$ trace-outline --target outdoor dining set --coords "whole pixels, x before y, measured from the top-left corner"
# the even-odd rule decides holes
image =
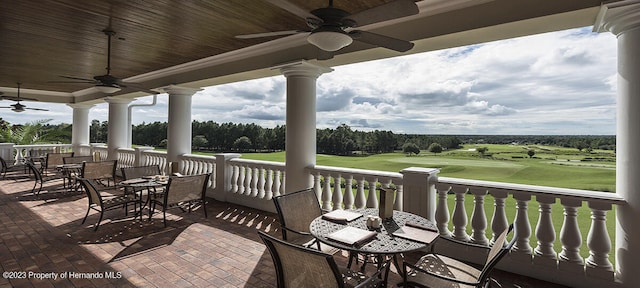
[[[25,158],[23,163],[9,165],[6,160],[0,157],[2,168],[0,175],[6,178],[6,172],[21,169],[35,181],[31,193],[38,198],[46,182],[57,180],[62,180],[64,193],[82,193],[86,194],[88,201],[87,211],[82,221],[84,225],[92,210],[99,212],[99,217],[93,228],[97,232],[106,211],[119,209],[123,209],[126,217],[133,207],[133,216],[142,218],[144,209],[148,208],[148,216],[150,220],[155,210],[162,210],[164,227],[167,227],[166,211],[172,208],[178,208],[190,212],[196,207],[201,207],[206,217],[207,213],[205,207],[205,194],[210,174],[182,175],[178,173],[168,176],[156,165],[128,167],[122,167],[118,169],[117,160],[101,160],[97,157],[91,156],[74,156],[73,152],[66,153],[50,153]]]
[[[262,231],[257,232],[270,254],[276,271],[277,287],[386,287],[396,283],[387,283],[390,269],[394,268],[402,278],[401,285],[409,287],[492,287],[495,280],[489,276],[493,268],[515,243],[516,237],[510,236],[513,224],[503,231],[498,231],[491,246],[483,246],[453,239],[447,235],[441,235],[434,222],[415,214],[403,211],[393,210],[393,190],[389,187],[379,187],[380,208],[345,209],[338,207],[329,211],[323,210],[314,188],[281,194],[272,198],[282,233],[281,237]],[[64,190],[71,193],[85,193],[88,200],[87,210],[81,224],[86,223],[92,209],[100,214],[93,227],[94,232],[98,230],[106,211],[123,209],[126,217],[131,212],[134,218],[142,220],[144,209],[148,210],[149,220],[156,210],[163,212],[163,225],[167,227],[166,211],[171,208],[179,208],[186,212],[198,207],[207,215],[205,195],[211,174],[187,175],[174,174],[166,176],[158,165],[117,168],[117,160],[104,160],[91,156],[75,156],[71,153],[48,153],[44,156],[33,157],[18,165],[9,165],[0,157],[2,168],[0,174],[4,179],[7,171],[21,169],[27,172],[35,181],[31,193],[37,197],[43,188],[43,183],[56,179],[62,180]],[[438,253],[437,246],[451,244],[484,251],[486,258],[483,266],[475,266]],[[339,267],[333,255],[340,252],[348,253],[347,267]],[[408,261],[404,256],[409,253],[423,253],[416,262]]]
[[[489,287],[496,282],[489,274],[493,268],[515,243],[515,236],[508,242],[507,237],[513,229],[513,224],[500,233],[491,247],[473,244],[440,236],[435,223],[418,215],[390,209],[381,201],[380,208],[322,210],[314,188],[307,189],[274,197],[273,201],[277,211],[282,231],[282,239],[260,231],[259,235],[267,247],[272,257],[276,271],[278,287],[387,287],[388,274],[392,264],[403,278],[403,282],[398,284],[407,287]],[[484,250],[486,257],[484,266],[475,267],[453,258],[438,254],[436,246],[446,242],[463,245],[467,248]],[[347,251],[349,256],[348,265],[340,268],[332,256],[338,251]],[[425,251],[416,263],[410,263],[404,259],[404,253]],[[376,267],[375,273],[365,274],[366,266],[369,262]],[[381,188],[380,194],[388,193],[389,188]],[[352,269],[353,263],[360,264],[360,269]]]

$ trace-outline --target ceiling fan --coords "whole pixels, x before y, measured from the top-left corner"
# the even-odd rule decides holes
[[[109,27],[101,31],[106,35],[108,40],[107,47],[107,66],[106,68],[107,74],[95,76],[91,78],[87,78],[68,76],[59,76],[61,77],[77,81],[49,81],[49,83],[87,83],[94,84],[99,91],[107,94],[111,94],[119,91],[123,88],[130,87],[135,88],[140,91],[147,92],[153,94],[158,94],[158,92],[140,87],[138,83],[124,82],[121,79],[111,75],[111,38],[117,33]]]
[[[306,20],[309,29],[272,32],[241,35],[235,37],[243,39],[289,35],[301,33],[309,33],[307,41],[324,51],[331,52],[336,51],[351,44],[355,40],[401,52],[405,52],[413,48],[414,44],[407,41],[366,31],[350,29],[362,26],[417,14],[419,11],[417,5],[411,0],[396,0],[353,14],[338,8],[333,7],[333,0],[329,0],[328,7],[320,8],[307,12],[286,0],[266,0]]]
[[[19,82],[16,84],[18,85],[17,90],[17,96],[5,96],[0,93],[0,98],[8,100],[16,101],[16,103],[9,106],[4,107],[0,107],[1,108],[8,108],[15,112],[23,112],[28,109],[29,110],[45,111],[49,111],[50,110],[39,108],[29,108],[24,105],[20,103],[20,101],[25,100],[34,101],[38,101],[37,99],[27,98],[21,98],[20,95],[20,87],[21,83]]]

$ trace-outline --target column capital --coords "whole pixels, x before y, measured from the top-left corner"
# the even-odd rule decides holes
[[[106,103],[113,104],[127,104],[133,101],[134,99],[119,98],[111,97],[107,97],[104,99]]]
[[[170,95],[178,95],[191,96],[198,92],[204,90],[200,88],[195,88],[183,86],[174,85],[170,85],[164,87],[158,88]]]
[[[95,106],[94,104],[88,104],[78,103],[74,103],[72,104],[68,104],[66,105],[74,109],[78,108],[79,109],[89,109]]]
[[[334,70],[328,67],[316,64],[311,63],[305,60],[302,60],[283,64],[272,67],[272,69],[279,69],[282,74],[286,77],[295,76],[311,77],[316,78],[324,73],[332,72]]]
[[[617,36],[629,30],[640,27],[640,2],[636,0],[625,0],[621,1],[603,4],[596,19],[593,30],[597,32],[603,32],[608,31]]]

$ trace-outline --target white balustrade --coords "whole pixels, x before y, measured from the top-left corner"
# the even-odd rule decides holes
[[[442,236],[449,237],[448,223],[449,219],[448,201],[455,201],[452,220],[453,232],[450,237],[461,239],[466,237],[467,216],[464,207],[465,198],[474,198],[473,212],[470,219],[472,234],[468,241],[485,245],[486,213],[478,211],[484,208],[484,202],[493,201],[494,209],[490,227],[493,235],[489,245],[495,242],[495,231],[503,231],[510,222],[514,223],[516,241],[505,265],[499,268],[567,285],[574,285],[588,287],[598,287],[608,283],[613,283],[615,270],[609,259],[611,250],[611,237],[607,229],[606,217],[608,212],[612,210],[613,205],[624,205],[626,201],[614,193],[597,192],[582,190],[504,183],[453,178],[439,177],[436,186],[438,198],[435,218],[437,226]],[[583,234],[588,231],[580,231],[578,218],[591,216],[591,225],[587,235],[588,258],[583,259],[579,251],[583,248]],[[529,205],[537,205],[539,216],[535,228],[536,246],[534,251],[530,244],[532,233],[528,212]],[[552,221],[554,217],[563,217],[563,222],[558,239]],[[563,211],[563,215],[553,215],[553,208],[558,199]],[[590,210],[590,215],[578,215],[585,203]],[[505,207],[510,197],[515,201],[515,207]],[[513,211],[516,217],[509,221],[507,215],[513,215]],[[570,278],[564,278],[560,275],[574,275]],[[475,261],[471,255],[469,261]],[[554,244],[559,240],[559,247]],[[577,281],[572,283],[561,281]]]
[[[285,167],[284,163],[244,159],[238,158],[234,158],[228,161],[228,168],[231,171],[229,192],[254,198],[269,200],[273,197],[284,193],[284,174]]]
[[[166,152],[162,151],[147,150],[141,152],[141,158],[139,162],[141,166],[145,166],[158,165],[161,171],[167,171],[167,157]]]
[[[135,163],[136,157],[135,153],[135,149],[129,148],[119,148],[118,150],[117,148],[118,155],[117,162],[118,169],[124,167],[131,167],[136,166]]]
[[[391,186],[396,188],[394,207],[402,207],[402,195],[402,175],[398,173],[359,169],[323,166],[314,166],[307,169],[314,179],[315,190],[321,202],[321,206],[323,210],[347,209],[356,208],[377,208],[378,204],[377,189],[378,185]],[[368,190],[368,194],[364,192]]]

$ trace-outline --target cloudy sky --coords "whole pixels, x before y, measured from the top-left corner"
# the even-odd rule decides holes
[[[537,35],[350,65],[334,67],[335,71],[320,76],[317,82],[317,128],[334,128],[344,123],[356,130],[389,130],[396,133],[435,134],[532,134],[615,135],[616,39],[611,33],[591,33],[591,27],[584,28]],[[217,122],[254,123],[266,127],[284,124],[285,110],[285,76],[277,76],[238,83],[208,87],[193,96],[192,120]],[[19,113],[2,110],[0,116],[11,123],[23,123],[41,119],[52,119],[51,124],[72,123],[71,108],[61,104],[46,104],[50,112],[30,111]],[[134,108],[133,124],[167,121],[167,94],[160,94],[157,106]],[[90,119],[107,120],[107,104],[100,104],[91,109]],[[133,103],[151,103],[151,97],[143,97]]]

